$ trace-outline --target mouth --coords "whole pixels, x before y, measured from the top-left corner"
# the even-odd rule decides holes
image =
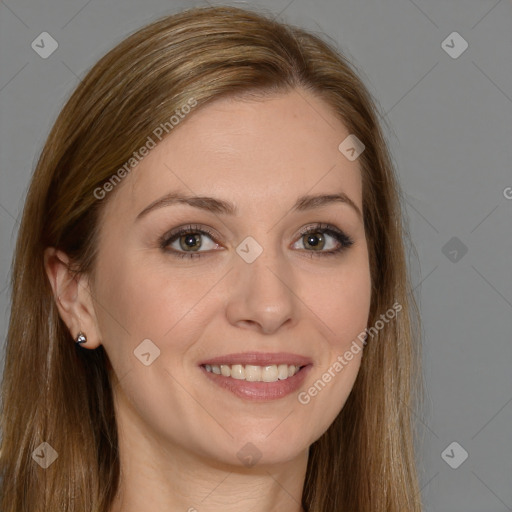
[[[291,364],[267,365],[263,366],[246,364],[247,365],[237,364],[229,365],[225,364],[221,365],[213,365],[207,364],[202,366],[207,372],[238,380],[243,380],[249,382],[275,382],[279,380],[285,380],[292,377],[298,373],[305,365],[300,366]]]
[[[234,354],[222,356],[202,362],[199,366],[206,377],[213,383],[245,400],[256,400],[263,401],[281,398],[295,391],[302,385],[307,374],[313,365],[311,359],[294,354],[282,353],[254,353]]]

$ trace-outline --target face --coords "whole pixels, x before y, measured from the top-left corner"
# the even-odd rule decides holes
[[[114,391],[119,429],[145,437],[163,453],[181,453],[239,467],[252,455],[262,464],[289,461],[306,453],[309,446],[324,433],[345,404],[359,369],[362,353],[350,348],[367,325],[370,302],[370,273],[363,221],[361,171],[357,160],[349,161],[337,147],[350,134],[325,103],[302,90],[258,100],[246,101],[222,98],[192,113],[141,161],[108,198],[102,215],[97,262],[93,282],[97,335],[108,354],[117,381]],[[206,200],[189,203],[173,201],[170,194],[207,197],[231,204],[234,212]],[[340,195],[336,201],[297,201],[303,196]]]

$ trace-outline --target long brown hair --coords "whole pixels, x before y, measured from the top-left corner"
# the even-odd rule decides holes
[[[232,7],[193,8],[158,20],[136,32],[110,51],[91,69],[64,106],[47,139],[30,184],[16,246],[12,276],[12,301],[2,388],[2,439],[0,459],[1,494],[0,507],[3,512],[38,511],[108,512],[117,489],[119,474],[117,434],[107,356],[102,346],[90,351],[77,348],[59,315],[43,263],[44,248],[53,246],[67,253],[77,265],[77,272],[93,272],[100,210],[109,198],[98,200],[94,193],[147,141],[148,136],[193,97],[199,106],[225,96],[306,89],[325,101],[366,148],[359,158],[362,171],[364,220],[371,268],[372,292],[369,326],[396,302],[403,306],[399,314],[368,340],[357,379],[344,408],[323,436],[310,447],[302,504],[308,512],[420,512],[420,498],[414,453],[414,431],[411,413],[419,387],[418,312],[410,289],[404,246],[406,232],[400,208],[400,195],[393,165],[379,122],[376,105],[353,67],[339,51],[319,37],[256,12]],[[45,440],[58,452],[58,461],[45,470],[33,461],[32,452]]]

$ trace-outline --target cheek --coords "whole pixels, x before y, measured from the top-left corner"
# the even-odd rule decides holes
[[[118,361],[132,354],[134,349],[145,339],[149,339],[163,349],[171,338],[174,356],[186,351],[191,340],[199,336],[208,320],[207,312],[203,310],[209,301],[200,302],[201,297],[220,279],[216,273],[197,275],[191,278],[191,269],[183,273],[169,271],[169,265],[164,261],[155,261],[134,252],[133,257],[118,255],[98,266],[97,294],[99,325],[103,343],[110,356]],[[125,360],[124,364],[133,364],[133,361]]]
[[[315,419],[315,428],[309,440],[309,444],[315,442],[332,424],[343,408],[351,392],[360,368],[362,353],[352,354],[352,359],[348,362],[344,357],[344,351],[332,353],[328,363],[316,372],[314,378],[300,392],[297,398],[304,416]]]
[[[305,280],[302,286],[303,291],[298,295],[304,298],[309,310],[313,312],[320,331],[333,348],[340,350],[366,328],[369,314],[371,299],[371,279],[368,261],[362,257],[352,264],[343,265],[335,269],[329,274],[317,280]]]
[[[118,375],[124,375],[132,366],[139,364],[134,357],[134,351],[144,340],[149,339],[159,347],[162,333],[168,332],[183,314],[180,310],[180,302],[178,291],[145,267],[128,257],[119,254],[109,259],[104,258],[97,268],[96,298],[98,306],[96,310],[101,340]],[[173,304],[172,308],[167,307],[169,303]]]
[[[361,337],[367,326],[371,295],[371,283],[368,269],[361,267],[360,269],[352,268],[349,275],[341,275],[330,280],[323,294],[319,294],[314,309],[320,320],[316,322],[322,342],[319,346],[320,362],[308,383],[298,396],[298,400],[308,417],[316,419],[317,423],[309,443],[316,441],[329,427],[341,411],[353,387],[359,371],[364,350]]]
[[[322,279],[323,286],[315,288],[315,293],[305,294],[309,299],[308,305],[315,314],[317,330],[323,342],[319,348],[320,362],[307,385],[298,397],[298,401],[310,417],[317,418],[318,424],[310,441],[314,442],[332,423],[343,407],[352,389],[360,368],[364,350],[361,337],[367,326],[371,300],[371,277],[365,250],[361,252],[348,264],[339,268],[327,279]]]

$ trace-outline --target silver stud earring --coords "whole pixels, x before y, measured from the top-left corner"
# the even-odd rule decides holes
[[[77,335],[75,340],[76,344],[82,344],[87,342],[87,339],[85,334],[81,331],[77,334]]]

